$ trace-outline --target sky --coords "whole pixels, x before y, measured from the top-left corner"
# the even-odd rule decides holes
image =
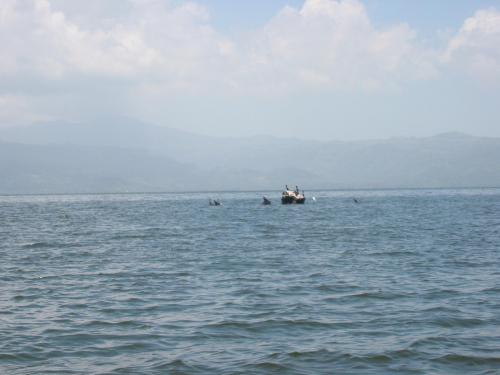
[[[252,1],[210,0],[185,1],[181,0],[1,0],[0,5],[0,129],[52,121],[83,122],[100,117],[129,117],[155,124],[203,134],[234,136],[270,135],[312,139],[337,139],[341,140],[423,136],[455,131],[481,136],[500,136],[500,0],[419,0],[256,0]]]

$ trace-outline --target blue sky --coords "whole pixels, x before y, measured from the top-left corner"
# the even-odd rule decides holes
[[[427,35],[432,34],[441,29],[456,28],[460,27],[464,19],[470,16],[479,8],[500,7],[500,0],[363,0],[372,21],[377,25],[383,26],[403,22],[409,23],[420,32]],[[299,7],[303,4],[303,0],[261,0],[245,1],[223,0],[201,0],[197,3],[204,4],[210,11],[215,28],[229,32],[241,32],[254,29],[264,24],[285,6]]]
[[[84,121],[88,117],[118,115],[198,133],[237,136],[265,135],[328,139],[357,139],[431,135],[443,132],[456,131],[485,136],[500,136],[500,14],[500,0],[455,1],[351,0],[265,0],[246,1],[214,0],[88,0],[84,1],[48,0],[4,0],[0,5],[0,47],[3,58],[0,62],[0,127],[17,126],[46,121]]]

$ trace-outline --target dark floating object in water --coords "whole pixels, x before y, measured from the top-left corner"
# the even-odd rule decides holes
[[[355,198],[353,198],[354,203],[358,203],[356,204],[360,203],[359,200],[358,200]]]
[[[209,199],[209,205],[212,206],[220,206],[222,205],[220,201],[219,200],[215,200]]]
[[[281,197],[282,204],[302,204],[306,201],[305,200],[304,192],[302,190],[302,194],[299,192],[298,185],[294,191],[290,190],[289,189],[287,185],[286,184],[286,189],[287,190],[282,193],[282,199]]]
[[[265,205],[271,205],[271,201],[265,197],[263,197],[263,201],[262,204]]]

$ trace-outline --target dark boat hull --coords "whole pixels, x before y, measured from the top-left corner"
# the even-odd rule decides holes
[[[297,198],[288,196],[286,197],[282,197],[281,202],[282,200],[282,204],[304,204],[305,202],[305,197],[303,198]]]

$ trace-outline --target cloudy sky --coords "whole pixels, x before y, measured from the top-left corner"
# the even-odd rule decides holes
[[[259,134],[282,135],[320,139],[360,139],[405,136],[424,136],[451,131],[488,136],[500,136],[500,0],[444,0],[440,1],[370,0],[256,0],[250,1],[218,0],[0,0],[0,128],[56,120],[82,122],[102,116],[126,116],[161,125],[207,134],[238,136]]]

